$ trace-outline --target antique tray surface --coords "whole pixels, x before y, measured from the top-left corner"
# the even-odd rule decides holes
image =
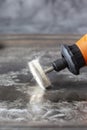
[[[82,128],[86,128],[87,124],[87,69],[86,67],[81,70],[81,74],[79,76],[75,76],[72,74],[66,69],[58,73],[54,72],[49,75],[48,75],[51,80],[53,88],[45,93],[42,101],[38,103],[39,102],[30,103],[30,100],[33,93],[32,94],[33,89],[37,87],[37,86],[29,70],[27,63],[33,59],[39,57],[40,57],[40,61],[44,69],[45,68],[51,63],[51,62],[59,57],[60,57],[61,47],[62,44],[73,44],[82,36],[80,35],[0,35],[0,124],[1,128],[20,128],[18,129],[23,128],[27,130],[30,127],[44,127],[42,128],[51,127],[64,129],[71,128],[76,128],[80,127]]]

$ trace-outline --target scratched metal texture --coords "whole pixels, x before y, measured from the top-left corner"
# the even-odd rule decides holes
[[[51,64],[51,62],[60,57],[61,47],[62,44],[73,44],[81,37],[78,35],[1,35],[0,38],[0,47],[1,45],[0,54],[0,122],[1,128],[9,126],[9,128],[15,126],[17,126],[17,128],[22,127],[26,128],[31,126],[36,127],[45,127],[49,126],[54,127],[74,127],[85,126],[86,128],[87,120],[87,68],[82,69],[81,73],[79,76],[75,76],[72,74],[66,69],[58,73],[57,72],[53,72],[48,75],[52,83],[52,89],[45,92],[42,102],[38,102],[31,104],[30,101],[30,97],[31,99],[33,89],[37,86],[29,70],[27,63],[33,59],[39,57],[40,57],[40,61],[44,69]]]

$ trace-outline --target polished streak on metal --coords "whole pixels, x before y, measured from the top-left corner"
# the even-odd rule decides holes
[[[33,91],[31,96],[30,99],[30,104],[32,105],[33,103],[33,105],[38,103],[41,104],[44,100],[43,96],[44,96],[45,91],[39,87],[37,86],[35,86],[32,91]]]
[[[32,74],[34,77],[34,78],[39,86],[43,89],[45,90],[46,87],[47,89],[50,85],[51,87],[51,83],[49,79],[46,75],[39,62],[39,59],[36,59],[28,63],[28,65]],[[51,69],[52,69],[52,68],[51,67]]]

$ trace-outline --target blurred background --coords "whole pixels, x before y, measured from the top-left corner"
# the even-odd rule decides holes
[[[35,33],[43,34],[47,33],[48,34],[62,34],[66,33],[75,34],[82,34],[87,33],[87,0],[0,0],[0,31],[1,35],[3,33],[30,33],[37,34]]]

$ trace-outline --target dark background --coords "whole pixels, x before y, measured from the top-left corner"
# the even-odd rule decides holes
[[[68,33],[73,34],[71,33],[78,34],[83,34],[87,32],[87,0],[0,0],[0,33],[41,33],[60,34]]]

